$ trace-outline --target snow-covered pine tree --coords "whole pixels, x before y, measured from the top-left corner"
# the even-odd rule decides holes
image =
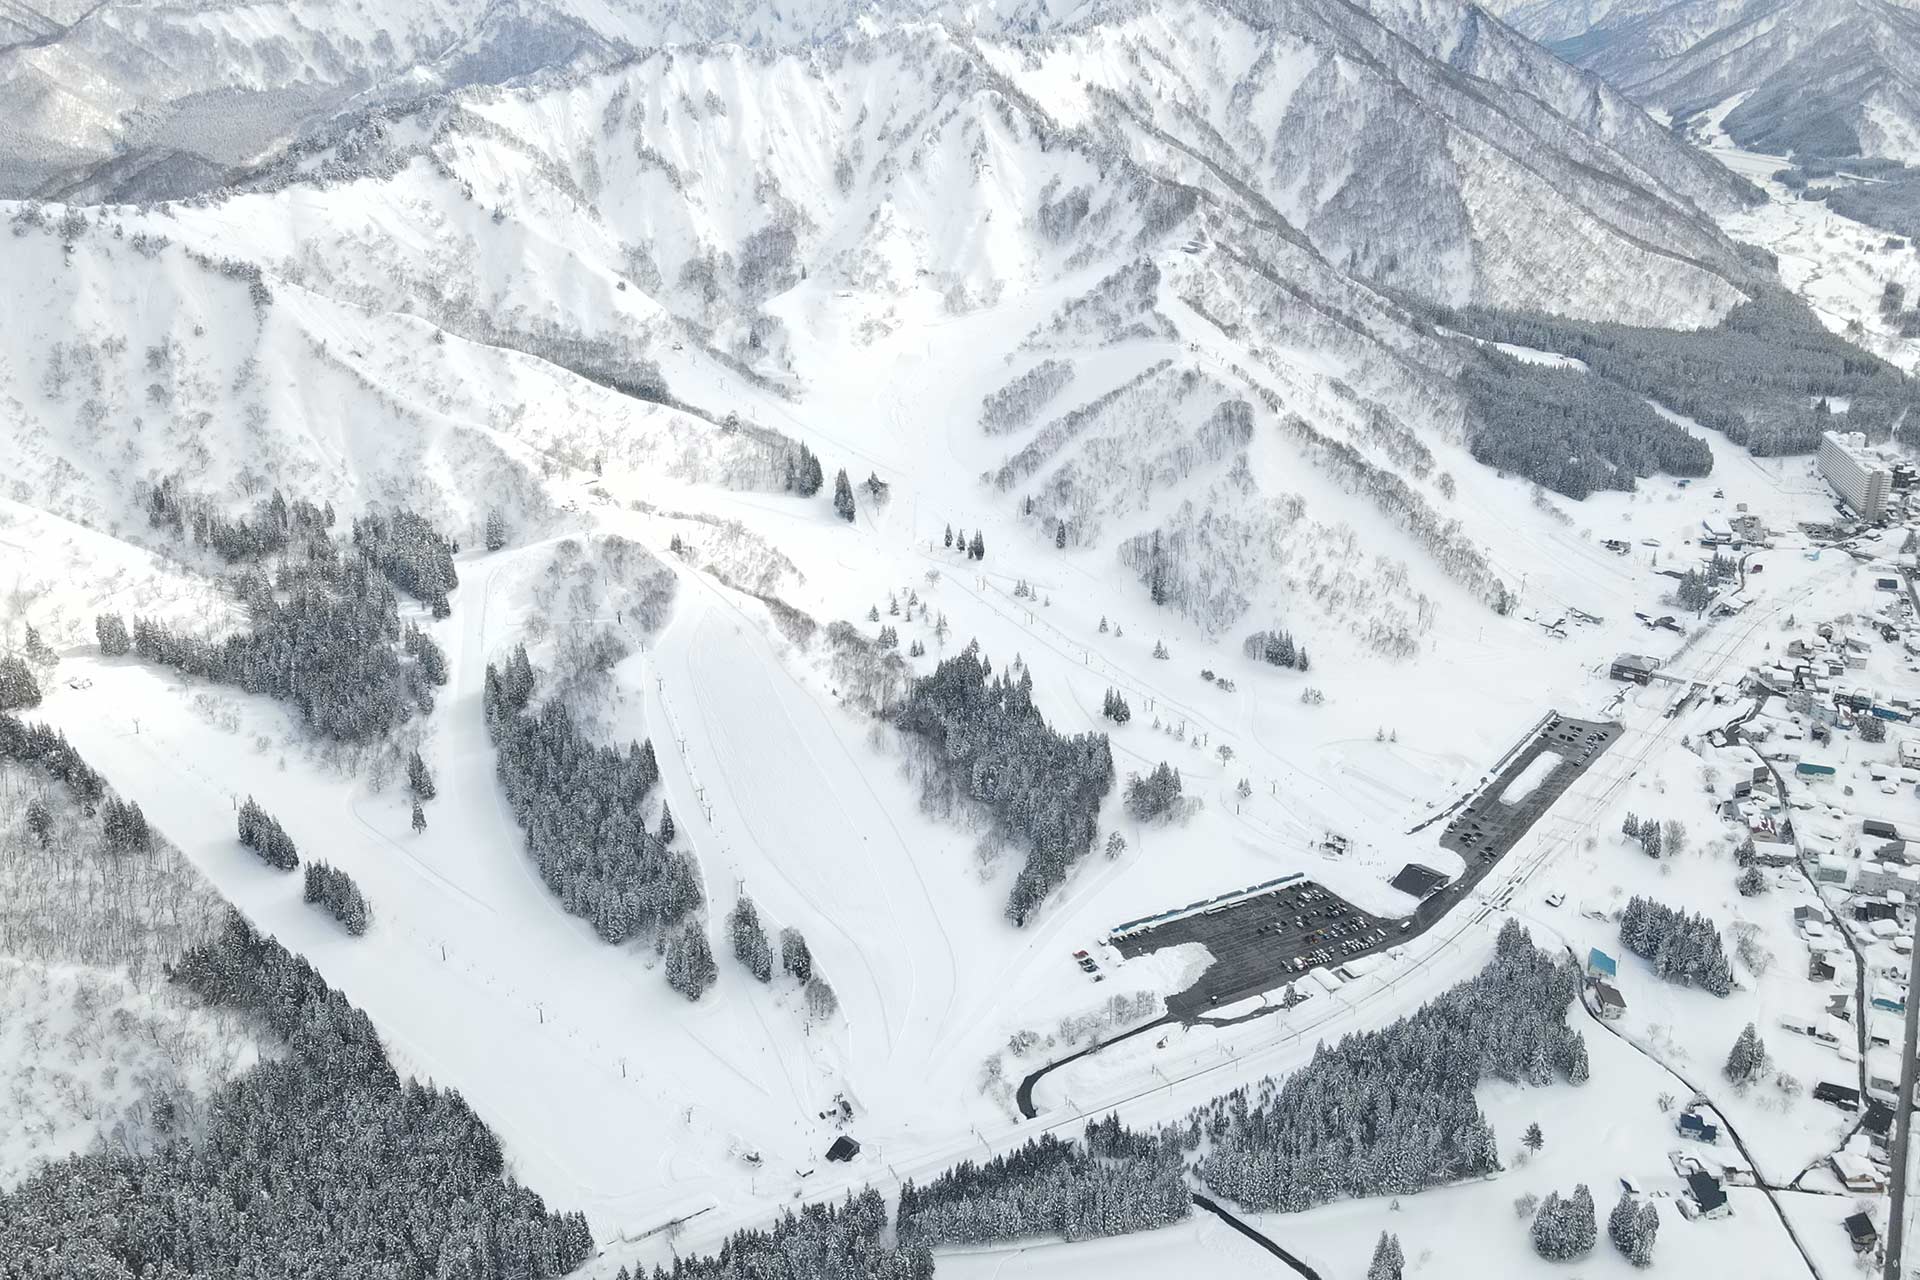
[[[11,711],[39,706],[42,694],[37,680],[25,661],[16,654],[0,654],[0,711]]]
[[[437,793],[431,771],[418,751],[410,752],[408,764],[408,782],[410,791],[417,800],[424,801],[433,799]]]
[[[773,960],[770,942],[758,916],[757,909],[749,897],[743,893],[727,919],[734,957],[740,962],[761,982],[770,982],[773,970]]]
[[[1607,1227],[1609,1240],[1621,1253],[1631,1258],[1639,1240],[1640,1232],[1640,1204],[1631,1192],[1624,1192],[1610,1213]]]
[[[1629,1259],[1635,1267],[1646,1268],[1652,1266],[1654,1249],[1659,1227],[1659,1213],[1654,1203],[1650,1200],[1640,1206],[1638,1227],[1633,1246],[1628,1252]]]
[[[691,1001],[696,1001],[716,982],[718,972],[704,928],[695,920],[675,930],[668,941],[665,958],[666,979],[670,986]]]
[[[130,651],[131,642],[125,622],[118,614],[101,614],[96,617],[96,636],[101,655],[105,657],[123,656]]]
[[[1396,1235],[1383,1231],[1374,1251],[1367,1275],[1367,1280],[1403,1280],[1405,1260],[1401,1247]]]
[[[780,934],[782,970],[805,984],[812,976],[812,959],[809,948],[802,934],[797,928],[785,927]]]
[[[835,492],[833,502],[835,512],[845,521],[851,522],[855,519],[856,507],[853,492],[846,472],[843,467],[837,472],[835,482]]]
[[[1726,1079],[1737,1084],[1744,1084],[1753,1080],[1764,1070],[1766,1062],[1766,1050],[1754,1023],[1749,1022],[1736,1038],[1723,1069]]]

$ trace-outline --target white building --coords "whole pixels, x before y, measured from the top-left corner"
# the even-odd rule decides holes
[[[1891,473],[1887,466],[1867,450],[1864,434],[1856,432],[1825,432],[1817,456],[1822,474],[1839,495],[1862,519],[1873,520],[1883,516],[1891,484]]]

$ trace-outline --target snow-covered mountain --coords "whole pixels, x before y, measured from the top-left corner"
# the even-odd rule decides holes
[[[1677,116],[1691,116],[1738,97],[1723,125],[1742,147],[1775,154],[1869,155],[1920,161],[1920,11],[1899,0],[1693,0],[1664,5],[1635,0],[1601,5],[1584,0],[1527,0],[1504,6],[1506,21],[1581,67],[1597,72],[1631,97]]]
[[[109,524],[137,481],[180,466],[215,490],[297,474],[313,496],[381,495],[472,519],[473,473],[548,458],[670,465],[690,480],[772,484],[781,436],[849,443],[866,468],[909,481],[926,461],[884,428],[853,438],[822,416],[842,364],[936,313],[959,325],[1004,316],[949,379],[974,405],[1046,355],[1074,374],[1027,440],[972,433],[964,465],[1043,534],[1121,551],[1156,531],[1182,550],[1182,601],[1212,630],[1290,597],[1315,575],[1287,563],[1352,515],[1345,500],[1297,525],[1281,458],[1303,456],[1388,522],[1361,551],[1411,563],[1422,587],[1496,605],[1511,587],[1479,548],[1495,535],[1450,495],[1470,477],[1464,404],[1451,380],[1461,355],[1395,298],[1651,324],[1710,325],[1741,299],[1750,271],[1708,216],[1739,206],[1744,189],[1613,93],[1464,6],[1182,3],[1080,12],[1043,35],[1000,35],[919,20],[807,47],[683,46],[584,71],[359,112],[348,125],[238,173],[218,195],[156,210],[23,206],[9,255],[42,307],[21,317],[5,387],[19,407],[17,488],[65,515]],[[1319,587],[1330,608],[1384,650],[1406,647],[1423,612]],[[764,426],[761,437],[721,431],[730,412]],[[1275,471],[1245,469],[1273,449]]]
[[[1416,907],[1392,880],[1411,856],[1451,873],[1467,866],[1427,828],[1548,712],[1601,716],[1614,654],[1669,642],[1636,622],[1673,588],[1603,541],[1642,537],[1662,567],[1697,533],[1706,486],[1651,485],[1646,457],[1681,458],[1788,526],[1822,501],[1702,427],[1672,423],[1523,326],[1693,340],[1775,286],[1772,265],[1719,230],[1761,197],[1608,85],[1457,0],[1102,0],[1014,5],[458,0],[361,7],[259,2],[9,8],[0,56],[7,309],[0,341],[0,547],[10,590],[0,638],[46,669],[44,713],[236,907],[365,1011],[397,1069],[456,1090],[499,1138],[487,1167],[590,1219],[603,1265],[712,1244],[785,1206],[1007,1149],[1019,1077],[1065,1049],[1158,1010],[1207,963],[1189,947],[1099,972],[1070,958],[1120,922],[1298,871],[1385,918]],[[1023,850],[938,780],[887,704],[974,641],[1060,736],[1108,733],[1114,774],[1184,773],[1177,822],[1094,794],[1101,854],[1060,870],[1016,928],[1005,907]],[[156,627],[227,639],[293,588],[288,546],[226,563],[218,522],[277,510],[324,549],[314,503],[414,531],[308,584],[365,583],[387,612],[337,626],[420,674],[408,714],[360,740],[319,740],[284,660],[249,691],[157,662]],[[349,933],[233,838],[244,795],[366,896]],[[1455,932],[1373,983],[1408,1007],[1486,955],[1504,887],[1489,885]],[[583,805],[532,855],[546,753],[644,780]],[[770,930],[802,934],[827,992],[732,954],[726,912],[749,893]],[[685,870],[670,917],[600,852],[639,829],[638,850]],[[1699,731],[1648,711],[1634,759],[1573,800],[1589,825],[1665,737]],[[1525,451],[1480,449],[1494,419],[1580,484],[1548,493]],[[667,985],[692,936],[712,937],[719,983]],[[439,591],[381,598],[383,581],[426,546]],[[1616,419],[1687,448],[1627,457],[1599,439]],[[1689,678],[1718,683],[1732,649],[1688,637]],[[1321,986],[1288,1035],[1355,1021]],[[125,615],[147,647],[110,651],[97,614]],[[844,1170],[820,1157],[851,1126],[869,1146]],[[100,1136],[76,1113],[59,1150],[84,1150]],[[1242,1082],[1221,1052],[1194,1089]],[[1487,414],[1488,368],[1522,388]],[[1778,322],[1779,306],[1723,326],[1747,336]],[[1770,584],[1846,568],[1774,564]],[[572,732],[515,740],[519,715]]]

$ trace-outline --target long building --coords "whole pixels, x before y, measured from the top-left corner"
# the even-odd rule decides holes
[[[1825,432],[1822,437],[1818,455],[1818,463],[1823,476],[1839,495],[1863,520],[1875,520],[1884,515],[1891,484],[1891,472],[1886,465],[1867,451],[1865,436],[1861,433]]]

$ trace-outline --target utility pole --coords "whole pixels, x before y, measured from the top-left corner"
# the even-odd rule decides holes
[[[1915,999],[1914,980],[1920,973],[1920,910],[1915,910],[1916,952],[1911,962],[1906,1003],[1904,1045],[1893,1157],[1891,1196],[1883,1280],[1901,1280],[1903,1243],[1906,1212],[1905,1204],[1909,1165],[1916,1050],[1920,1037],[1920,1000]]]

